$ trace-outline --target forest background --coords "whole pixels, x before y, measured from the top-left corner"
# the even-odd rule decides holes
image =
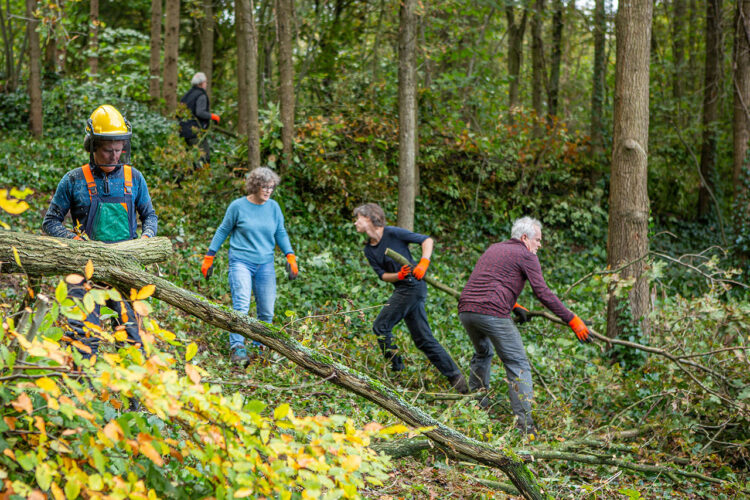
[[[0,8],[3,46],[0,79],[0,222],[3,226],[0,361],[2,496],[13,498],[144,497],[465,497],[738,498],[748,493],[748,266],[750,247],[750,174],[745,160],[750,129],[750,1],[680,0],[612,4],[556,0],[415,2],[154,0],[149,2],[7,0]],[[224,306],[231,304],[223,250],[210,282],[199,276],[200,261],[229,201],[242,195],[244,174],[261,163],[279,171],[283,181],[276,192],[300,263],[300,279],[287,283],[280,255],[276,326],[304,347],[369,377],[435,420],[526,463],[536,486],[510,486],[503,471],[443,446],[429,447],[386,408],[304,370],[277,351],[242,370],[229,365],[225,330],[156,299],[158,285],[122,291],[145,315],[146,359],[135,349],[117,349],[118,331],[99,332],[110,343],[93,366],[63,342],[64,319],[107,297],[95,286],[86,302],[72,302],[60,274],[37,278],[22,246],[8,243],[16,232],[39,236],[44,212],[62,174],[88,161],[82,147],[84,120],[104,102],[115,106],[133,123],[133,163],[147,179],[160,224],[159,233],[171,239],[174,255],[148,271]],[[580,346],[568,329],[538,317],[521,328],[534,373],[539,440],[530,443],[514,432],[501,365],[495,360],[491,411],[480,410],[473,397],[455,396],[409,341],[405,328],[396,333],[407,360],[405,373],[387,373],[369,326],[390,292],[367,266],[351,220],[351,209],[368,200],[380,203],[393,223],[433,236],[438,244],[429,273],[459,290],[487,245],[507,238],[513,219],[529,213],[545,224],[541,261],[550,287],[595,330],[621,342]],[[208,131],[213,150],[210,168],[193,169],[198,152],[186,149],[177,134],[178,100],[198,69],[208,74],[211,109],[223,119]],[[465,371],[473,353],[450,296],[433,289],[426,305],[435,334]],[[382,441],[413,451],[373,454]],[[527,289],[518,301],[532,309],[542,309]],[[96,278],[100,263],[78,269],[86,279]],[[143,411],[128,412],[130,399],[141,400]]]

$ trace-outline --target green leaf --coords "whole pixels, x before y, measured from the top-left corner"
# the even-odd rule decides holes
[[[37,483],[42,490],[46,490],[49,489],[53,476],[50,466],[46,463],[42,463],[37,467],[35,471],[35,475]]]
[[[198,349],[197,345],[193,342],[191,342],[187,347],[185,357],[186,362],[189,362],[197,353]]]
[[[57,302],[62,303],[67,297],[68,292],[67,289],[67,285],[63,279],[58,284],[56,288],[55,295]]]

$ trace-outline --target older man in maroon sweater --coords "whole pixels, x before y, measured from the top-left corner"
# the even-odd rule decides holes
[[[529,319],[524,308],[516,302],[527,280],[540,302],[568,324],[582,343],[590,341],[588,328],[580,318],[565,307],[552,291],[546,285],[536,253],[541,246],[542,227],[539,221],[530,217],[522,217],[514,222],[510,240],[494,244],[480,257],[459,299],[459,317],[476,349],[471,362],[469,386],[472,391],[489,387],[493,345],[504,365],[509,383],[509,395],[512,409],[517,418],[517,427],[527,434],[536,434],[536,428],[531,414],[533,395],[531,370],[519,332],[510,316],[512,310],[524,322]]]

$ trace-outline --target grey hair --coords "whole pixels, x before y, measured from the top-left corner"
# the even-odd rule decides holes
[[[385,227],[385,214],[383,209],[376,203],[366,203],[355,208],[352,216],[357,217],[360,215],[369,218],[375,227]]]
[[[524,235],[531,239],[537,236],[541,233],[542,225],[540,221],[528,216],[524,216],[515,221],[512,227],[511,234],[511,238],[520,239]]]
[[[268,185],[273,185],[275,188],[280,182],[280,177],[268,167],[259,167],[252,170],[249,174],[246,180],[245,185],[248,195],[258,193],[261,188]]]
[[[201,84],[207,81],[207,78],[204,72],[197,72],[193,77],[191,81],[191,85],[196,86]]]

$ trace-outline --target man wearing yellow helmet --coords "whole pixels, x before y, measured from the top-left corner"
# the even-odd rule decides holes
[[[66,173],[59,183],[43,222],[43,231],[50,236],[71,239],[88,239],[111,243],[137,238],[138,216],[142,226],[141,237],[145,238],[155,236],[157,232],[157,217],[151,201],[144,177],[138,170],[129,165],[132,130],[130,123],[111,105],[102,105],[93,112],[87,122],[84,147],[89,154],[89,163]],[[136,316],[131,307],[125,302],[108,301],[107,306],[116,312],[124,324],[130,341],[140,343]],[[69,323],[82,342],[91,348],[92,353],[96,352],[98,340],[92,337],[86,338],[82,322],[70,318]],[[82,286],[70,287],[70,296],[82,298],[85,291]],[[86,320],[99,326],[99,304]],[[70,211],[74,229],[67,229],[62,222]]]

